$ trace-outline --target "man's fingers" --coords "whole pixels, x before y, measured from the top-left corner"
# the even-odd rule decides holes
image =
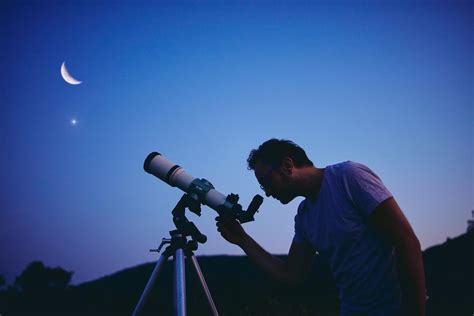
[[[220,215],[215,218],[216,222],[216,224],[219,223],[231,223],[235,221],[236,220],[231,217],[225,216],[220,216]]]
[[[216,223],[217,229],[220,233],[223,230],[228,230],[226,226],[222,222],[218,222]]]
[[[224,227],[219,227],[217,230],[220,234],[224,236],[225,235],[229,234],[229,230]]]

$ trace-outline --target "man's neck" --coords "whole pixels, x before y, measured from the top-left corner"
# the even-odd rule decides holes
[[[318,194],[320,190],[323,180],[325,168],[318,168],[313,166],[311,167],[305,168],[304,172],[301,175],[300,183],[301,185],[301,195],[305,197],[310,199],[315,198]]]

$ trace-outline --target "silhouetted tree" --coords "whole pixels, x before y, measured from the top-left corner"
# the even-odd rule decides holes
[[[15,284],[19,290],[25,293],[35,293],[50,289],[65,289],[68,285],[72,277],[73,272],[66,271],[60,267],[52,268],[45,267],[43,263],[39,261],[31,262],[20,276],[16,277]]]
[[[6,285],[6,281],[4,276],[2,275],[0,275],[0,290],[4,288]]]
[[[67,271],[59,267],[53,268],[45,267],[43,263],[39,261],[34,261],[28,265],[24,271],[15,279],[14,286],[6,292],[3,299],[0,296],[0,312],[7,314],[22,315],[63,315],[69,303],[70,291],[71,290],[68,286],[72,276],[73,272]]]

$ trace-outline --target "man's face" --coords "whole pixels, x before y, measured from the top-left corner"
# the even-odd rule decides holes
[[[295,197],[291,190],[290,181],[290,175],[286,172],[284,170],[281,165],[277,166],[268,165],[259,161],[255,165],[254,171],[257,179],[262,189],[265,193],[267,197],[271,196],[279,201],[283,204],[287,204]]]

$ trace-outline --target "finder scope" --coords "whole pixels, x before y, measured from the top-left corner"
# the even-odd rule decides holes
[[[157,152],[151,152],[144,161],[144,170],[149,173],[157,177],[171,186],[177,187],[186,193],[198,202],[206,205],[218,212],[220,216],[239,220],[239,222],[244,223],[254,220],[254,215],[258,210],[263,201],[263,197],[259,195],[255,195],[246,212],[242,209],[241,205],[237,203],[240,196],[232,194],[226,196],[215,189],[213,185],[206,179],[199,179],[194,177],[188,173],[181,167]]]

